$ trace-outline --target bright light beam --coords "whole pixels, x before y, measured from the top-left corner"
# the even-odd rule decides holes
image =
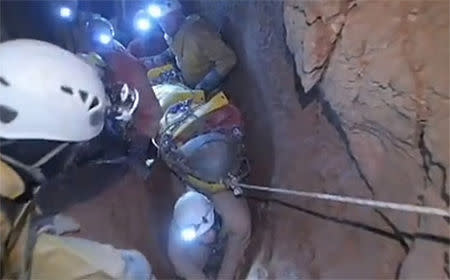
[[[152,17],[157,18],[161,17],[162,13],[162,11],[160,7],[156,5],[150,5],[148,8],[148,12]]]
[[[107,44],[110,42],[111,42],[112,38],[110,35],[106,34],[100,34],[98,38],[101,43],[106,45]]]
[[[189,241],[187,242],[194,240],[197,236],[195,229],[191,228],[186,228],[188,229],[183,229],[181,232],[181,236],[184,241]]]
[[[68,18],[72,16],[72,10],[70,8],[66,7],[61,7],[59,13],[62,18]]]

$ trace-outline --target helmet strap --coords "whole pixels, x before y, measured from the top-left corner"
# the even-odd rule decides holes
[[[35,180],[40,183],[46,181],[46,177],[42,171],[41,166],[42,166],[53,158],[67,147],[70,143],[62,143],[51,150],[43,156],[37,161],[33,164],[29,165],[21,162],[13,158],[6,155],[0,153],[0,158],[14,167],[26,172],[29,175]]]

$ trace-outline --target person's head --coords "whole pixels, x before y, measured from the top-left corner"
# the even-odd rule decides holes
[[[91,50],[97,52],[101,53],[108,50],[112,49],[113,47],[115,32],[113,25],[106,19],[98,15],[94,15],[86,22],[85,29],[85,36],[87,36],[87,40],[91,47]]]
[[[22,39],[0,43],[0,119],[1,159],[13,168],[31,184],[39,184],[61,171],[60,163],[64,161],[63,156],[67,150],[68,142],[82,142],[92,139],[100,133],[104,125],[104,116],[107,104],[104,88],[99,76],[94,69],[74,54],[49,43],[35,40]]]
[[[216,215],[213,204],[206,196],[194,191],[189,191],[181,196],[177,201],[174,207],[173,220],[180,238],[185,242],[190,242],[197,241],[205,244],[209,244],[215,242],[217,233],[215,226],[217,222]]]
[[[182,11],[181,6],[178,0],[154,0],[148,7],[148,13],[154,18],[155,18],[165,33],[170,36],[174,36],[178,31],[183,23],[185,19],[185,17]]]

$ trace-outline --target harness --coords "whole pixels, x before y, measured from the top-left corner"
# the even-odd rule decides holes
[[[204,131],[200,129],[203,119],[209,114],[229,104],[224,94],[220,92],[207,103],[200,105],[194,103],[192,99],[183,101],[172,106],[166,111],[162,120],[159,141],[159,153],[175,175],[183,182],[201,192],[208,194],[227,190],[227,181],[232,178],[242,178],[249,173],[241,166],[245,165],[248,170],[248,164],[243,155],[242,133],[239,127],[235,127],[228,129],[218,128],[214,130]]]
[[[8,199],[4,197],[0,197],[0,203],[2,204],[2,208],[14,208],[14,211],[8,211],[4,209],[0,210],[6,214],[6,219],[11,222],[11,228],[3,244],[1,244],[0,261],[0,278],[29,279],[31,271],[32,253],[33,248],[36,241],[37,235],[35,232],[30,229],[29,225],[36,212],[35,208],[35,204],[32,199],[24,204],[20,204],[15,201]],[[22,234],[26,234],[25,238],[25,242],[22,262],[18,266],[18,271],[14,269],[17,264],[11,264],[15,267],[10,269],[10,256],[13,250],[17,245]]]
[[[0,278],[19,279],[29,279],[31,271],[32,252],[37,238],[37,233],[30,227],[30,223],[37,212],[35,203],[33,197],[40,189],[40,184],[46,180],[46,178],[42,170],[42,166],[52,159],[69,145],[69,143],[62,143],[57,146],[48,152],[33,164],[26,164],[18,160],[0,153],[0,165],[3,175],[6,177],[2,183],[10,186],[5,189],[0,189],[0,225],[5,236],[0,236]],[[13,251],[17,246],[21,246],[19,242],[24,233],[23,257],[19,260],[13,260],[11,255]],[[35,188],[26,187],[23,178],[30,178],[32,182],[36,182]],[[21,261],[17,264],[15,261]],[[22,177],[17,174],[22,174]]]
[[[2,186],[0,194],[0,228],[2,236],[0,236],[1,243],[0,246],[0,278],[29,279],[31,268],[31,262],[32,252],[36,239],[36,235],[34,231],[30,230],[30,223],[36,212],[36,207],[34,202],[30,197],[32,196],[30,189],[26,189],[24,182],[15,170],[0,160],[1,173],[3,177],[1,181]],[[21,251],[18,257],[21,259],[15,259],[13,252],[16,248]]]

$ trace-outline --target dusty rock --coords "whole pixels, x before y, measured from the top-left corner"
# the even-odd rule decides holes
[[[294,62],[283,40],[294,42],[296,37],[304,39],[301,26],[293,33],[283,37],[282,2],[251,2],[229,5],[224,2],[202,2],[194,9],[213,22],[225,16],[228,20],[222,27],[224,38],[238,54],[239,63],[228,79],[225,87],[226,91],[242,110],[245,117],[249,157],[254,168],[250,179],[251,183],[303,190],[320,191],[371,198],[374,194],[361,177],[358,166],[349,154],[346,144],[335,125],[327,119],[333,117],[326,103],[315,99],[308,104],[304,93],[296,86]],[[382,213],[359,207],[272,195],[277,202],[271,201],[262,211],[265,222],[255,221],[252,243],[247,253],[246,267],[242,267],[242,277],[246,276],[251,279],[340,278],[394,278],[398,267],[407,254],[406,241],[396,235],[395,230],[386,220]],[[413,217],[404,223],[417,227],[417,218]],[[295,55],[295,63],[302,62],[303,52]],[[301,14],[295,14],[292,24],[305,16]],[[380,148],[379,152],[381,159],[387,152]],[[263,198],[268,196],[254,192],[255,197]],[[329,28],[328,21],[316,20]],[[337,19],[340,15],[332,15],[329,20]],[[305,103],[304,108],[300,105],[299,97]],[[319,42],[334,42],[333,38]],[[297,70],[303,82],[302,71]],[[331,58],[323,60],[310,60],[322,62]],[[371,167],[376,171],[377,165]]]
[[[286,2],[284,17],[290,51],[295,55],[297,71],[306,90],[317,84],[334,114],[349,144],[348,149],[353,155],[367,186],[372,190],[372,197],[378,199],[427,205],[444,208],[448,207],[449,131],[449,1],[419,1],[355,1],[355,6],[349,10],[338,10],[346,18],[334,47],[330,48],[330,42],[320,42],[315,39],[323,34],[316,25],[324,25],[319,21],[310,20],[326,15],[326,10],[335,10],[336,1],[324,1],[320,10],[307,8],[311,1],[297,1],[293,8],[292,2]],[[402,277],[424,278],[443,276],[443,252],[445,245],[429,245],[424,241],[415,241],[402,269]],[[448,223],[437,217],[430,218],[435,222],[423,227],[415,216],[383,211],[384,215],[393,223],[398,230],[414,233],[423,231],[448,236]],[[304,64],[310,59],[304,56],[308,53],[321,53],[327,60],[315,71],[321,73],[322,79],[308,77],[304,72]],[[306,53],[305,46],[313,46],[317,49]],[[306,36],[310,32],[317,32],[316,36],[312,35]],[[417,267],[419,257],[422,270]]]
[[[321,191],[399,202],[427,205],[446,208],[441,192],[448,163],[448,116],[448,92],[446,79],[448,72],[448,23],[448,4],[444,1],[289,1],[282,3],[199,1],[191,10],[201,14],[220,27],[225,38],[238,53],[239,64],[226,83],[227,92],[240,107],[246,119],[249,156],[255,168],[251,182],[304,190]],[[427,227],[417,215],[306,200],[271,196],[284,204],[270,202],[263,211],[265,223],[253,226],[264,230],[256,232],[248,254],[246,275],[250,278],[394,278],[400,275],[414,278],[428,275],[432,277],[442,275],[445,245],[433,241],[432,246],[421,246],[430,242],[415,233],[424,233],[447,237],[448,224],[441,218],[432,217]],[[423,253],[434,257],[421,261],[422,272],[417,274],[411,269],[410,260]],[[316,85],[322,94],[309,101],[291,74],[294,70],[299,77],[302,86],[312,96]],[[290,61],[284,41],[293,57]],[[278,13],[282,13],[284,22],[280,22]],[[279,34],[285,27],[286,37]],[[434,46],[440,55],[434,57]],[[424,153],[432,154],[424,161]]]
[[[340,0],[338,1],[286,1],[284,12],[286,29],[290,31],[287,35],[286,41],[289,48],[295,55],[297,73],[301,77],[303,86],[307,93],[320,79],[324,69],[323,67],[328,59],[345,21],[348,0]]]

